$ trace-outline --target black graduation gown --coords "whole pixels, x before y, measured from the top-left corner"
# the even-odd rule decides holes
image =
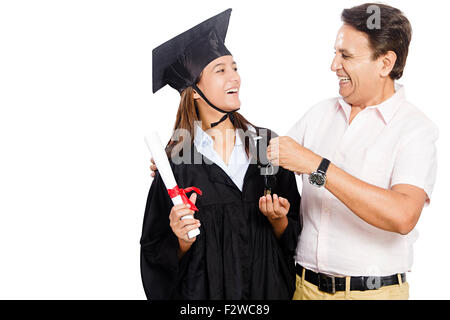
[[[200,233],[191,247],[180,260],[177,255],[178,241],[169,224],[169,214],[173,205],[160,175],[157,173],[150,189],[146,205],[141,242],[141,275],[147,299],[291,299],[295,289],[294,255],[300,230],[299,211],[300,198],[294,174],[280,167],[277,176],[277,183],[272,193],[286,198],[290,201],[289,223],[281,238],[277,240],[269,222],[259,209],[258,200],[264,193],[264,179],[257,164],[250,164],[245,176],[242,193],[222,169],[215,164],[174,164],[170,162],[179,188],[194,186],[200,188],[204,194],[197,197],[196,205],[199,210],[193,216],[201,222]],[[194,156],[200,155],[192,144]]]

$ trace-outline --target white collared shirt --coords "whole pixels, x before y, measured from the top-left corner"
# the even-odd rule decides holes
[[[242,189],[246,172],[250,163],[250,160],[246,153],[244,144],[237,130],[235,133],[235,145],[228,161],[228,165],[224,163],[222,158],[214,149],[214,141],[200,126],[196,125],[195,128],[195,133],[194,144],[198,151],[200,153],[217,165],[228,175],[237,187],[242,191]],[[251,126],[250,130],[255,130]]]
[[[437,163],[435,142],[439,135],[437,127],[418,109],[406,101],[403,86],[396,85],[396,93],[390,98],[379,105],[366,107],[349,123],[351,108],[341,97],[324,101],[315,106],[289,131],[288,135],[307,148],[328,159],[338,167],[361,180],[385,189],[389,189],[396,184],[409,184],[422,188],[430,200],[435,180]],[[415,229],[406,236],[382,230],[367,223],[352,212],[325,188],[318,189],[308,182],[308,174],[302,176],[303,183],[301,207],[303,227],[296,253],[296,262],[313,271],[338,276],[385,276],[409,271],[412,265],[413,254],[412,245],[418,235]]]

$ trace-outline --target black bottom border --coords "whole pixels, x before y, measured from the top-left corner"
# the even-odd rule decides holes
[[[19,300],[0,301],[3,312],[11,311],[14,316],[31,315],[35,318],[41,316],[48,318],[54,317],[60,319],[67,316],[80,317],[93,316],[110,317],[127,317],[137,314],[145,315],[152,319],[277,319],[295,314],[300,318],[312,317],[321,319],[325,317],[330,317],[334,318],[338,315],[344,316],[346,314],[360,317],[383,316],[387,311],[391,317],[396,315],[404,317],[409,312],[422,311],[429,304],[433,304],[433,311],[437,307],[446,310],[447,301],[365,301],[153,301],[109,300]]]

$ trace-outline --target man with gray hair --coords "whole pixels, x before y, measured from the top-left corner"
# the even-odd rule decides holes
[[[324,101],[311,108],[286,136],[271,139],[267,157],[275,164],[302,175],[303,186],[301,208],[303,227],[296,251],[297,287],[293,299],[409,299],[409,289],[406,276],[412,265],[412,245],[417,237],[415,228],[423,208],[429,204],[436,176],[436,142],[439,130],[421,111],[406,100],[404,87],[394,81],[401,78],[406,63],[412,31],[409,21],[398,9],[386,5],[369,3],[343,10],[342,15],[343,24],[338,32],[335,44],[335,55],[330,69],[338,76],[340,97]],[[272,200],[268,195],[264,200],[268,209]]]

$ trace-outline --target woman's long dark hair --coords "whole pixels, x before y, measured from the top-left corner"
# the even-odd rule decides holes
[[[195,122],[200,120],[196,103],[193,97],[193,87],[189,87],[181,92],[181,98],[173,130],[172,137],[169,141],[166,147],[166,153],[170,156],[175,147],[181,146],[185,143],[192,144],[194,139],[194,132]],[[245,133],[247,130],[249,125],[253,126],[250,122],[243,117],[240,113],[234,111],[234,120],[233,124],[236,129],[242,129]],[[191,141],[183,141],[183,138],[177,139],[174,138],[174,134],[178,129],[183,129],[188,131],[190,135]],[[248,156],[249,153],[249,146],[248,137],[245,137],[245,149]]]

